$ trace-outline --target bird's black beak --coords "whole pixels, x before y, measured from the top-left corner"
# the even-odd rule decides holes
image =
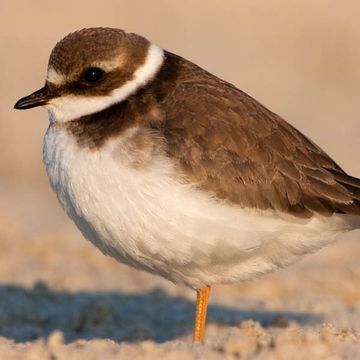
[[[54,97],[46,86],[44,86],[44,87],[34,92],[33,93],[18,100],[14,106],[15,109],[27,109],[47,104],[50,99]]]

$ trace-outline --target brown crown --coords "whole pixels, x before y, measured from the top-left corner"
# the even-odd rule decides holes
[[[126,32],[120,29],[106,28],[87,28],[71,33],[56,44],[50,56],[49,62],[49,66],[66,77],[66,83],[56,90],[59,93],[84,93],[89,96],[94,95],[106,94],[111,90],[119,86],[132,78],[136,69],[144,63],[150,43],[147,39],[135,34]],[[109,61],[118,61],[119,67],[114,69],[101,86],[98,86],[94,89],[87,89],[82,86],[80,79],[82,73],[88,68],[103,62]]]

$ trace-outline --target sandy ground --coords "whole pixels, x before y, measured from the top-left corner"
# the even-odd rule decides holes
[[[337,242],[293,266],[248,283],[214,287],[211,294],[206,342],[201,345],[191,345],[195,295],[192,290],[171,284],[165,280],[126,267],[103,255],[84,240],[60,209],[49,189],[41,162],[41,141],[47,122],[45,112],[38,108],[28,112],[16,112],[11,109],[17,99],[42,86],[48,55],[54,43],[68,32],[87,26],[116,26],[143,34],[169,50],[179,53],[244,89],[311,137],[353,175],[360,177],[360,164],[358,160],[359,132],[360,31],[358,18],[360,2],[353,0],[344,3],[328,0],[291,2],[284,0],[262,2],[242,0],[211,0],[171,2],[167,0],[141,0],[105,0],[98,2],[64,0],[58,4],[44,0],[30,3],[24,0],[0,0],[0,34],[2,79],[0,86],[0,359],[243,359],[360,359],[360,232],[354,232],[341,237]]]

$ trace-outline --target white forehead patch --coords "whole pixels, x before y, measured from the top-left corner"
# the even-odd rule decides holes
[[[135,72],[133,78],[118,88],[113,90],[109,95],[103,96],[88,96],[67,95],[52,99],[46,106],[50,112],[50,121],[64,122],[73,120],[83,116],[98,112],[124,100],[134,93],[154,77],[164,61],[164,53],[162,49],[155,44],[151,44],[148,49],[147,57],[143,65],[138,68]],[[56,75],[52,76],[56,79]]]
[[[51,66],[49,66],[46,77],[46,81],[58,86],[65,84],[67,79],[65,75],[57,71]],[[111,61],[107,61],[95,62],[95,63],[91,65],[95,67],[99,67],[102,69],[107,72],[109,72],[115,69],[116,68],[121,66],[122,62],[123,59],[120,57],[116,59]]]
[[[47,72],[46,81],[51,83],[57,86],[59,86],[65,83],[66,79],[65,75],[62,74],[58,72],[51,66],[50,65]]]

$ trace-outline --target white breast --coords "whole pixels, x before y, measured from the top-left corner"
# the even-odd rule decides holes
[[[332,241],[338,233],[347,230],[349,226],[343,217],[337,216],[330,218],[313,218],[309,220],[300,220],[292,217],[284,218],[268,213],[260,214],[253,210],[248,211],[215,200],[207,194],[179,181],[170,160],[160,156],[148,166],[132,166],[132,154],[126,146],[127,142],[138,130],[134,128],[127,131],[122,137],[111,140],[99,150],[92,150],[78,145],[74,138],[64,130],[51,125],[46,133],[43,154],[44,161],[51,185],[64,209],[76,224],[85,237],[104,252],[127,264],[158,274],[176,282],[183,282],[195,288],[207,284],[241,281],[289,264],[306,253],[311,252]]]

